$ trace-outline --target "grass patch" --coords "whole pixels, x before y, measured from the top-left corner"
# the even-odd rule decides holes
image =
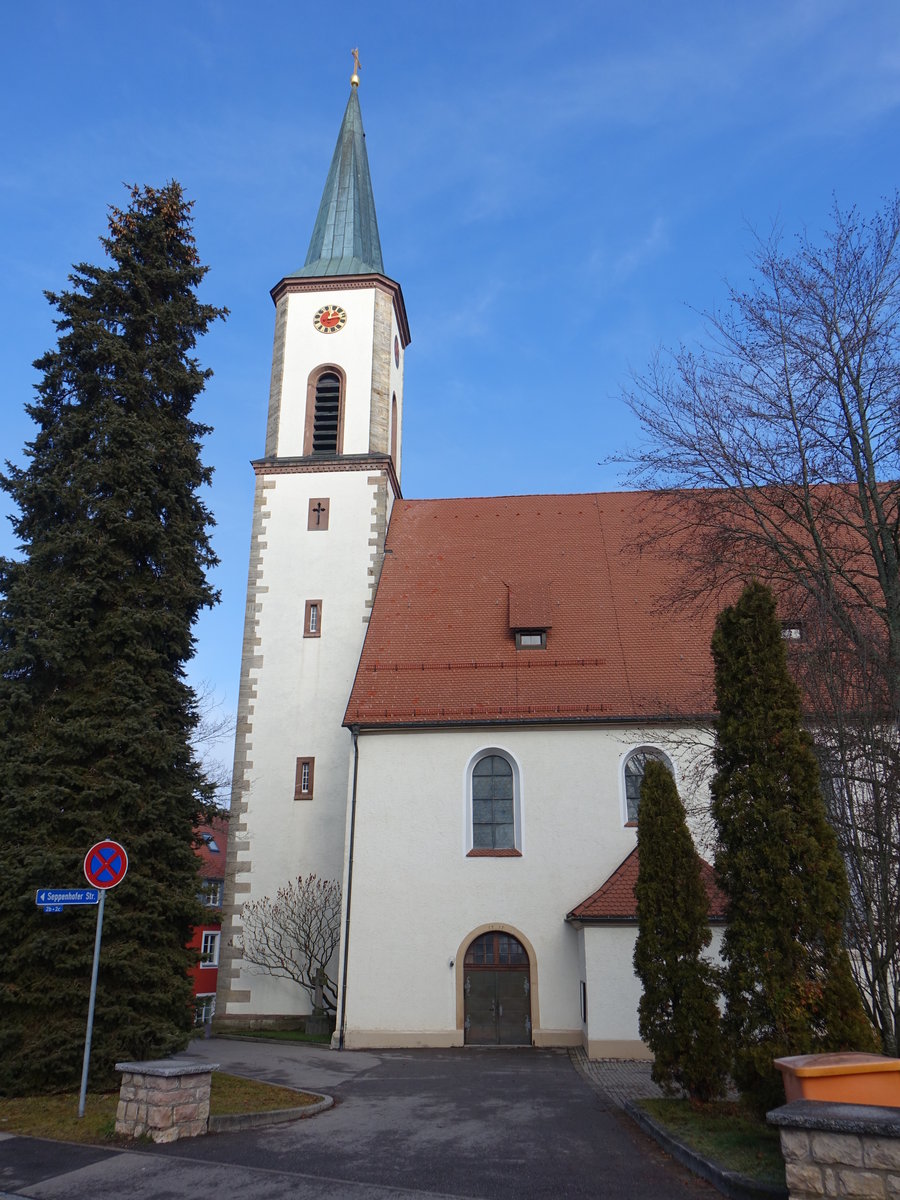
[[[96,1143],[116,1140],[114,1129],[119,1092],[87,1093],[84,1118],[78,1119],[79,1092],[74,1091],[53,1095],[0,1099],[0,1131],[74,1142]]]
[[[210,1110],[212,1115],[228,1115],[270,1111],[311,1105],[319,1100],[319,1096],[228,1074],[214,1072],[212,1078],[211,1101]]]
[[[666,1099],[645,1099],[638,1102],[643,1110],[676,1139],[719,1167],[736,1172],[757,1182],[785,1187],[785,1173],[778,1130],[766,1124],[765,1120],[749,1112],[738,1104],[726,1102],[694,1106],[688,1100]]]
[[[119,1095],[116,1091],[105,1093],[87,1093],[84,1118],[78,1118],[78,1092],[32,1097],[0,1099],[0,1132],[21,1134],[57,1140],[92,1144],[105,1143],[132,1145],[134,1140],[115,1134],[115,1123]],[[210,1109],[212,1115],[241,1114],[307,1106],[316,1102],[319,1097],[285,1088],[214,1071],[212,1078]]]
[[[243,1038],[253,1038],[263,1040],[288,1041],[330,1045],[331,1039],[331,1034],[307,1034],[301,1030],[278,1030],[264,1029],[240,1030],[229,1027],[228,1031],[216,1036],[222,1036],[227,1037],[231,1034]]]

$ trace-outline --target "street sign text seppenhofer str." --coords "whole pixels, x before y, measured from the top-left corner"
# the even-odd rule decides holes
[[[62,906],[75,905],[96,905],[99,900],[99,889],[93,888],[43,888],[36,891],[36,905],[49,908],[53,911],[59,911]]]

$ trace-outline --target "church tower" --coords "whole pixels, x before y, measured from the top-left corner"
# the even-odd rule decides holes
[[[235,750],[217,1013],[219,1021],[302,1013],[309,1007],[296,984],[251,972],[233,941],[241,935],[240,907],[308,873],[339,882],[343,877],[345,825],[352,741],[342,723],[380,573],[386,530],[394,500],[400,496],[404,353],[410,339],[402,292],[384,271],[358,96],[359,75],[355,74],[304,265],[274,286],[275,332],[264,456],[253,462],[256,479]]]

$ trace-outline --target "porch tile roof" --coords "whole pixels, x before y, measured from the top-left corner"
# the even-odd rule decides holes
[[[639,853],[637,846],[598,889],[567,914],[566,920],[592,923],[637,921],[637,907],[634,889],[637,881],[639,866]],[[718,923],[725,920],[727,900],[716,884],[713,868],[701,858],[701,877],[708,896],[710,921]]]

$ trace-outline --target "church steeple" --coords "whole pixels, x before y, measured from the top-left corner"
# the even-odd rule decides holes
[[[240,949],[241,913],[244,902],[275,894],[287,879],[314,872],[323,880],[343,877],[347,791],[352,747],[342,723],[385,553],[385,538],[394,502],[401,497],[403,374],[409,330],[400,284],[385,277],[357,93],[359,56],[354,52],[354,79],[305,265],[274,286],[275,326],[264,456],[253,462],[256,482],[231,814],[244,835],[231,839],[218,1012],[224,1019],[297,1010],[300,992],[271,977],[256,978]],[[253,845],[253,866],[245,856]]]
[[[384,274],[384,270],[358,94],[358,76],[354,74],[350,93],[304,265],[293,277],[319,277],[362,274]]]

